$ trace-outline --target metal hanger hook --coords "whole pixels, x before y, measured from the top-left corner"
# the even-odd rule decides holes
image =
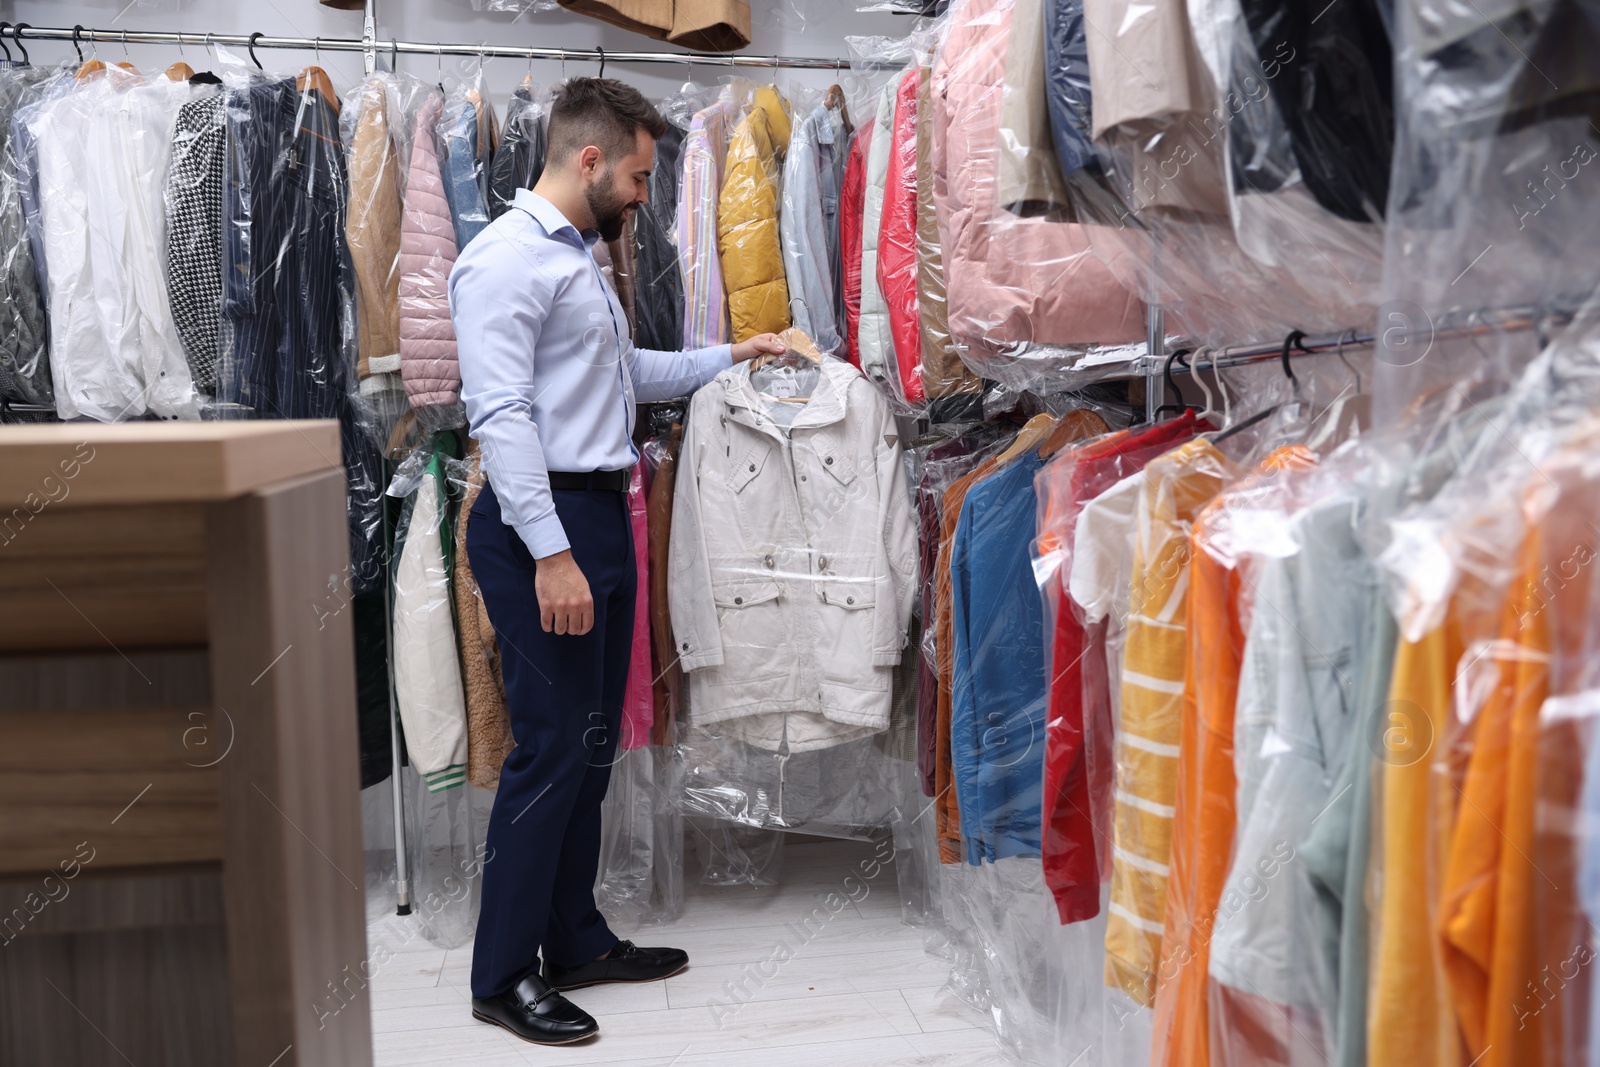
[[[72,43],[77,53],[79,63],[81,64],[85,61],[81,48],[81,36],[85,28],[82,24],[78,24],[73,27],[72,38]],[[0,27],[8,27],[10,23],[0,24]]]
[[[442,43],[436,43],[436,70],[437,78],[442,84]]]
[[[127,32],[125,29],[121,31],[121,42],[124,49],[125,59],[131,61],[131,54],[128,48]]]
[[[1362,382],[1360,373],[1348,360],[1344,354],[1343,349],[1347,343],[1354,344],[1357,338],[1357,332],[1353,327],[1345,335],[1341,335],[1337,343],[1335,354],[1339,360],[1354,377],[1357,395],[1362,392]]]
[[[314,39],[314,60],[317,65],[320,66],[322,62],[322,58],[320,54],[320,36],[315,38]]]
[[[605,65],[606,59],[603,47],[596,46],[596,51],[598,55],[599,67],[598,78],[604,78],[605,74]]]
[[[6,62],[10,63],[12,59],[9,47],[4,44],[4,36],[5,30],[9,28],[10,22],[0,22],[0,52],[4,53]],[[81,61],[81,50],[80,52],[80,63]]]
[[[255,46],[257,41],[266,35],[258,31],[251,34],[248,42],[247,49],[250,57],[259,70],[265,70],[255,52]]]
[[[32,28],[28,23],[18,22],[11,27],[12,33],[12,38],[22,56],[22,61],[24,65],[32,64],[28,52],[22,42],[21,33],[22,30]]]

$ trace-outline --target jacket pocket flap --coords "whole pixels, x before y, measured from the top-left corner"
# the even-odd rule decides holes
[[[849,453],[827,446],[818,448],[817,455],[825,470],[836,478],[841,484],[848,485],[855,480],[857,473],[856,465]]]
[[[875,603],[875,583],[871,581],[849,581],[832,580],[819,583],[819,593],[825,603],[849,609],[860,609],[873,607]]]
[[[752,578],[720,581],[713,583],[713,596],[715,604],[719,607],[732,608],[742,608],[775,600],[781,595],[778,583],[769,579]]]
[[[729,474],[729,484],[735,493],[742,492],[744,488],[759,476],[766,462],[770,450],[765,444],[757,444],[748,448],[736,460],[732,470]]]

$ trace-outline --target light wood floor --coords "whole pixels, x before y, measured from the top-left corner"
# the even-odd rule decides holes
[[[870,846],[851,842],[807,842],[788,845],[779,886],[715,888],[691,884],[681,919],[631,936],[639,944],[682,946],[692,957],[689,971],[663,982],[637,986],[601,986],[568,994],[601,1023],[600,1036],[579,1046],[536,1047],[470,1017],[470,945],[446,952],[419,940],[380,969],[370,988],[377,1067],[430,1064],[471,1064],[475,1067],[590,1065],[641,1067],[985,1067],[1002,1060],[983,1015],[943,990],[948,965],[924,952],[921,931],[901,924],[892,866],[873,882],[868,896],[802,931],[788,925],[809,916],[871,852]]]

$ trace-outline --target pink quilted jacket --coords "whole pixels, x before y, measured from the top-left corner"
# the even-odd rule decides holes
[[[448,279],[457,255],[452,215],[446,199],[434,129],[444,106],[439,94],[432,94],[417,114],[413,147],[407,175],[399,261],[400,347],[402,381],[412,408],[454,405],[458,401],[461,385],[456,341],[448,299]]]
[[[980,375],[1008,362],[1008,353],[1016,344],[1073,345],[1135,341],[1144,337],[1143,304],[1122,287],[1093,252],[1084,226],[1011,215],[1000,206],[998,193],[999,143],[1007,49],[1013,12],[1013,0],[963,0],[952,7],[950,31],[936,59],[932,76],[934,198],[946,268],[949,323],[953,336],[966,347],[962,358]]]

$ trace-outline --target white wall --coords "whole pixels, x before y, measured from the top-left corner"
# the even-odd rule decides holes
[[[326,8],[315,0],[0,0],[0,18],[45,27],[166,30],[291,36],[360,38],[362,13]],[[473,10],[473,0],[378,0],[379,38],[430,42],[661,51],[680,49],[565,11],[523,14]],[[855,12],[856,0],[751,0],[753,41],[745,52],[845,59],[848,71],[847,35],[904,36],[915,20],[903,15]],[[654,99],[670,94],[682,83],[687,68],[607,63],[606,74],[628,80]],[[528,70],[526,60],[489,59],[484,76],[499,107]],[[360,53],[323,52],[322,61],[340,91],[359,80],[362,70]],[[128,45],[131,60],[142,69],[159,69],[180,58],[175,47]],[[293,71],[313,60],[310,51],[259,50],[266,68]],[[401,55],[398,69],[439,82],[439,61],[432,57]],[[70,42],[37,42],[29,47],[35,61],[58,61],[76,58]],[[835,78],[829,71],[784,71],[778,81],[823,87]],[[537,60],[533,65],[535,79],[548,85],[562,78],[561,64]],[[474,71],[477,59],[443,58],[444,80]],[[698,64],[693,69],[695,81],[712,82],[728,72]],[[595,63],[567,63],[566,75],[595,74]],[[197,69],[206,69],[200,49],[188,48],[184,58]],[[101,44],[101,57],[122,60],[122,46]]]

